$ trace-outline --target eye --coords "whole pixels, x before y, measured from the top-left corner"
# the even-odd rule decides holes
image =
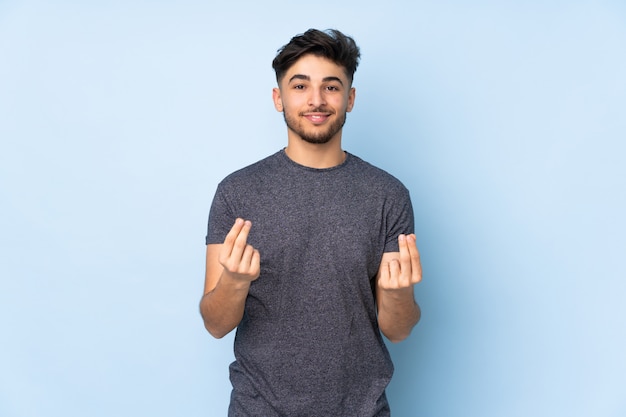
[[[302,90],[306,87],[305,86],[301,84],[297,84],[293,86],[294,89],[298,90]]]
[[[325,88],[329,91],[339,91],[339,88],[338,87],[333,85],[330,85]]]

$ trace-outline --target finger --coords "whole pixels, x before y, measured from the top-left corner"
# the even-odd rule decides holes
[[[379,285],[383,288],[387,288],[388,286],[389,278],[390,274],[389,269],[389,263],[385,262],[380,265],[379,270],[379,274],[378,281]]]
[[[235,240],[230,257],[235,263],[240,263],[245,249],[247,245],[247,239],[252,225],[251,222],[246,220],[243,224]]]
[[[405,235],[400,235],[398,238],[399,249],[400,255],[400,272],[398,278],[398,282],[403,286],[407,286],[410,284],[412,271],[411,270],[411,256],[409,248],[409,238]]]
[[[252,258],[254,254],[255,250],[252,246],[248,244],[245,248],[240,261],[241,272],[248,273],[252,270]]]
[[[231,229],[226,236],[224,242],[223,249],[223,253],[226,257],[230,257],[235,241],[241,230],[244,224],[244,220],[240,218],[237,218],[234,224]]]
[[[251,261],[251,272],[255,279],[259,277],[260,273],[260,254],[258,250],[254,249]]]
[[[411,283],[415,284],[421,281],[422,276],[422,272],[420,256],[419,251],[416,244],[416,236],[412,233],[408,238],[408,249],[410,254],[411,264]]]
[[[389,263],[389,273],[388,288],[399,288],[401,283],[401,266],[400,261],[396,259],[392,259]]]

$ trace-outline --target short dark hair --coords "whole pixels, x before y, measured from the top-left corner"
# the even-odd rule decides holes
[[[353,82],[353,77],[358,65],[360,57],[360,50],[353,39],[334,29],[329,29],[325,31],[321,31],[316,29],[309,29],[305,33],[294,36],[289,43],[285,45],[277,51],[277,54],[272,63],[272,66],[276,73],[277,82],[280,83],[285,74],[294,63],[304,55],[311,54],[317,56],[326,58],[343,67],[350,81]]]

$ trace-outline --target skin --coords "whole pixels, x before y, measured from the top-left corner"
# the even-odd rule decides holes
[[[285,151],[290,158],[301,165],[317,168],[328,168],[342,163],[346,157],[341,147],[342,126],[347,113],[353,109],[356,92],[343,68],[327,59],[311,55],[304,55],[286,73],[278,87],[273,89],[273,99],[276,110],[283,113],[287,123],[288,143]],[[313,143],[303,139],[303,135],[317,137],[326,136],[330,137],[323,143]]]
[[[287,72],[272,95],[276,110],[283,113],[287,125],[288,143],[285,152],[295,163],[314,168],[327,168],[339,165],[345,160],[345,153],[341,148],[342,129],[346,115],[354,106],[355,92],[344,68],[325,58],[305,54]],[[237,219],[222,244],[207,244],[204,295],[200,303],[200,309],[206,329],[216,338],[221,338],[237,327],[243,317],[245,302],[251,283],[259,278],[261,254],[247,242],[253,223],[243,219]],[[420,310],[414,298],[413,286],[421,281],[422,271],[414,234],[398,236],[399,252],[384,253],[376,279],[376,294],[379,326],[383,334],[392,342],[398,342],[406,338],[420,318]]]
[[[237,327],[243,316],[245,302],[251,282],[257,279],[260,273],[260,255],[258,251],[246,242],[251,228],[251,222],[236,218],[235,224],[227,235],[223,244],[207,244],[206,261],[205,294],[201,301],[200,307],[205,326],[211,335],[217,338],[221,338]]]

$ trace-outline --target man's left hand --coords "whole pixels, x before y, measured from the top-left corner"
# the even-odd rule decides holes
[[[422,270],[419,252],[416,245],[416,238],[414,234],[408,235],[399,235],[398,239],[399,249],[399,253],[388,253],[383,256],[379,272],[378,285],[382,290],[389,291],[407,289],[420,282],[422,277]]]

